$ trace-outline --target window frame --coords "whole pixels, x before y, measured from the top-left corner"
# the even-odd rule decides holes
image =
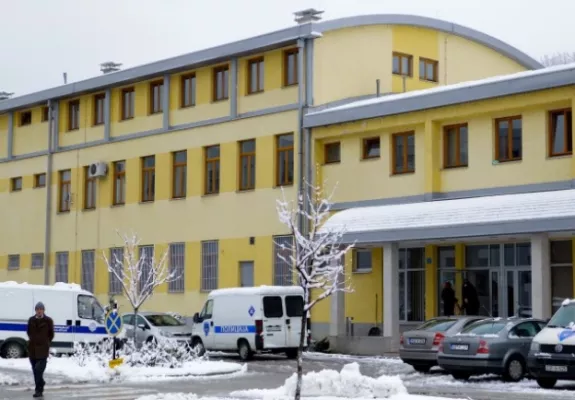
[[[213,68],[213,86],[212,101],[214,102],[225,101],[229,100],[229,71],[230,69],[228,64]],[[222,96],[218,98],[218,84],[222,84]],[[225,79],[226,75],[226,71],[227,73],[228,79]]]
[[[7,258],[7,270],[9,271],[13,271],[20,270],[21,265],[20,264],[20,259],[21,259],[19,254],[9,254]]]
[[[135,98],[136,100],[135,91],[135,87],[128,87],[126,88],[122,88],[120,94],[120,120],[123,121],[130,120],[135,118]],[[129,96],[130,103],[129,104],[129,114],[127,113],[126,104],[126,96]]]
[[[34,188],[42,188],[46,187],[46,173],[36,173],[38,174],[34,174]],[[44,183],[42,184],[41,185],[39,181],[42,176],[44,180]]]
[[[64,194],[67,193],[70,198],[71,194],[71,184],[72,178],[70,169],[59,170],[59,181],[58,185],[59,185],[58,197],[59,201],[58,206],[58,211],[61,213],[70,212],[70,205],[71,201],[67,200],[64,207],[63,205]],[[64,175],[68,172],[69,178],[64,180]]]
[[[27,110],[19,112],[19,125],[20,127],[24,126],[28,126],[32,124],[33,120],[33,115],[32,110]],[[26,118],[23,117],[26,116]]]
[[[118,160],[113,162],[112,166],[113,168],[113,180],[112,201],[112,205],[117,206],[126,204],[126,186],[126,160]],[[121,193],[118,193],[117,184],[116,185],[117,180],[120,180],[122,188]],[[123,170],[118,172],[117,167],[121,163],[123,166]],[[121,201],[117,201],[119,196],[121,197]]]
[[[97,126],[105,124],[105,101],[106,97],[105,93],[100,93],[93,96],[93,126]],[[101,105],[101,116],[100,113],[100,103]]]
[[[354,249],[353,254],[353,272],[360,273],[367,272],[371,272],[373,268],[373,252],[371,249],[359,248],[358,249]],[[360,268],[359,265],[359,255],[361,254],[369,254],[370,262],[370,264],[369,268]]]
[[[260,56],[251,59],[247,61],[247,73],[248,77],[247,82],[247,91],[246,91],[248,95],[254,94],[263,93],[265,89],[265,63],[264,56]],[[256,64],[256,72],[255,83],[256,89],[252,91],[252,85],[254,82],[254,77],[252,73],[252,65]],[[261,82],[261,87],[259,86]]]
[[[80,129],[80,99],[75,99],[77,100],[72,100],[68,101],[68,131],[74,131]],[[75,118],[74,114],[77,114]]]
[[[324,164],[336,164],[341,162],[341,142],[337,141],[337,142],[324,143]],[[338,155],[337,160],[328,160],[329,148],[337,146],[338,151]]]
[[[447,125],[443,127],[443,168],[446,169],[468,167],[469,163],[469,159],[465,164],[461,162],[461,129],[466,127],[467,131],[468,140],[469,142],[469,130],[468,123],[460,123],[458,124]],[[456,145],[457,149],[456,156],[456,161],[454,165],[449,165],[449,143],[448,136],[451,129],[456,129]]]
[[[295,154],[294,155],[295,143],[295,137],[293,133],[285,133],[283,134],[276,135],[275,140],[275,147],[276,155],[275,170],[276,168],[275,175],[276,187],[289,186],[294,185],[294,171],[292,171],[292,177],[290,181],[289,177],[290,151],[292,160],[294,160]],[[287,136],[292,136],[292,143],[290,146],[286,146],[280,147],[281,138]],[[284,162],[284,176],[280,178],[280,155],[284,153],[286,154]],[[295,168],[295,162],[292,162],[292,168],[296,169]]]
[[[187,197],[187,150],[180,150],[172,152],[172,199],[182,199]],[[180,182],[181,193],[177,193],[177,178],[178,176],[177,171],[181,169],[182,171],[180,177],[181,181]],[[185,161],[177,161],[177,155],[183,153],[185,156]]]
[[[150,82],[149,87],[149,103],[148,114],[151,115],[159,114],[163,113],[164,89],[164,79],[161,79]]]
[[[141,166],[141,203],[154,202],[155,200],[155,178],[156,160],[155,155],[148,155],[140,158]],[[146,160],[151,159],[153,160],[153,167],[146,166]],[[151,181],[147,191],[145,183],[147,177]]]
[[[210,195],[219,194],[220,190],[220,183],[216,184],[219,179],[221,164],[221,148],[219,144],[215,144],[213,145],[204,147],[204,195]],[[213,163],[212,175],[212,187],[208,189],[208,175],[209,177],[208,166]],[[218,157],[208,157],[209,150],[216,147],[218,148]]]
[[[84,188],[83,192],[84,196],[83,203],[83,210],[92,210],[96,209],[96,203],[97,199],[96,190],[96,185],[97,177],[89,177],[89,172],[90,166],[84,166]],[[92,193],[93,197],[90,201],[89,197],[88,199],[89,187],[92,186]]]
[[[419,79],[423,81],[428,82],[438,83],[438,75],[439,77],[438,68],[439,61],[428,58],[423,57],[419,57]],[[433,66],[433,78],[428,80],[427,75],[427,68],[428,64]],[[424,67],[423,70],[423,77],[422,74],[422,62]]]
[[[379,159],[381,156],[381,137],[377,136],[372,136],[374,137],[363,138],[362,141],[362,160],[366,160]],[[376,139],[379,145],[379,152],[377,156],[370,156],[366,150],[367,150],[367,144],[370,142],[376,141]]]
[[[571,150],[568,149],[568,137],[572,137],[572,108],[565,108],[561,109],[550,110],[548,113],[548,157],[557,157],[569,155],[573,155],[573,151],[572,138],[571,141]],[[563,132],[564,148],[562,152],[555,153],[553,149],[553,139],[556,126],[555,116],[560,115],[561,113],[564,117],[565,121],[563,128]],[[569,127],[571,127],[571,132],[569,132]]]
[[[510,162],[515,161],[521,161],[523,154],[522,148],[523,138],[523,132],[522,115],[515,115],[513,116],[497,118],[494,120],[495,132],[495,160],[500,163]],[[512,156],[513,150],[513,121],[520,120],[521,122],[521,157],[512,157],[502,158],[500,152],[499,146],[500,142],[499,135],[499,124],[502,122],[508,122],[507,134],[507,138],[506,138],[508,146],[507,156]]]
[[[393,52],[392,55],[392,74],[398,76],[403,76],[411,78],[413,77],[413,55],[407,54],[408,53],[397,52]],[[393,70],[393,61],[396,56],[399,60],[399,71],[397,72]],[[408,69],[407,73],[404,73],[402,59],[407,57],[408,61]]]
[[[48,122],[50,118],[49,118],[50,116],[49,107],[45,106],[44,105],[41,109],[41,122]]]
[[[23,179],[20,175],[19,177],[12,177],[10,180],[10,192],[19,192],[23,190]]]
[[[256,168],[256,139],[246,139],[238,142],[239,152],[239,156],[238,158],[239,162],[238,169],[239,174],[238,179],[238,190],[241,191],[255,190]],[[248,182],[245,186],[242,177],[242,171],[244,158],[247,159],[248,172],[247,177]],[[254,150],[247,152],[243,151],[242,145],[249,142],[253,142],[254,146]],[[252,170],[251,163],[252,158],[253,160],[254,167]]]
[[[288,49],[283,52],[283,86],[288,87],[295,86],[299,84],[299,48],[294,48]],[[289,69],[291,56],[295,56],[293,77],[290,77],[290,73]]]
[[[188,73],[190,74],[185,74],[181,76],[181,89],[180,108],[184,108],[193,107],[196,105],[197,79],[195,73]],[[190,93],[190,104],[186,104],[186,89],[188,89]],[[189,80],[189,84],[185,83]]]
[[[394,175],[401,175],[406,174],[415,173],[415,131],[406,131],[392,134],[392,173]],[[400,137],[404,138],[405,142],[402,154],[402,160],[404,164],[404,171],[397,171],[397,167],[396,162],[397,160],[396,147],[398,143],[398,138]],[[408,169],[408,155],[409,157],[408,147],[407,143],[410,136],[413,137],[414,145],[414,150],[413,157],[414,155],[413,165],[413,169]]]

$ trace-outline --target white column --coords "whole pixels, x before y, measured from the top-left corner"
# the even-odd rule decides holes
[[[383,291],[384,309],[383,337],[391,339],[391,350],[394,351],[399,348],[399,339],[400,335],[399,326],[399,280],[398,247],[397,243],[385,243],[383,247]]]
[[[331,310],[329,332],[329,336],[344,336],[346,332],[345,313],[345,292],[335,291],[331,296]],[[345,281],[345,276],[343,272],[338,276],[338,283],[343,285]],[[336,264],[338,262],[332,259],[332,264]]]
[[[552,313],[551,275],[550,263],[549,240],[547,234],[538,234],[531,237],[531,251],[532,291],[532,314],[534,318],[541,318],[543,319],[550,318]]]

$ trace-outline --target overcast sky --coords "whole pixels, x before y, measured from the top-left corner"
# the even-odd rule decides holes
[[[69,83],[100,74],[99,63],[110,60],[123,63],[126,68],[287,27],[294,24],[292,12],[311,7],[325,11],[324,20],[354,15],[382,13],[397,13],[427,16],[455,22],[490,34],[522,50],[537,59],[546,54],[564,51],[575,51],[575,25],[572,18],[575,13],[575,0],[402,0],[393,2],[388,0],[45,0],[0,0],[3,27],[0,42],[0,91],[8,91],[19,95],[59,85],[63,83],[62,72],[67,71]]]

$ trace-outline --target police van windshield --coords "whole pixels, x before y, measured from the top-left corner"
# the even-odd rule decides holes
[[[99,321],[103,321],[104,317],[104,311],[102,307],[96,298],[92,296],[84,295],[78,295],[78,317],[85,319],[93,319]]]
[[[567,305],[560,307],[558,311],[552,317],[547,326],[551,328],[556,327],[565,328],[573,326],[575,323],[575,302],[572,302]]]

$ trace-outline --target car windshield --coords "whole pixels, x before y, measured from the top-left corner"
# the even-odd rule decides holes
[[[416,329],[419,330],[430,331],[437,332],[444,332],[453,326],[457,320],[455,319],[434,319],[427,321]]]
[[[504,329],[507,323],[503,321],[481,321],[470,325],[461,331],[461,334],[485,335],[490,334],[495,334],[499,333],[503,329]]]
[[[547,326],[550,327],[560,327],[565,328],[573,326],[575,323],[575,301],[568,304],[559,308],[559,309],[553,316],[549,322]]]
[[[173,326],[180,326],[185,325],[175,318],[167,314],[157,314],[155,315],[145,315],[146,319],[154,326],[160,327]]]
[[[79,295],[77,300],[78,304],[78,317],[85,319],[93,319],[97,321],[103,321],[104,317],[104,311],[102,307],[96,298],[92,296],[84,295]]]

